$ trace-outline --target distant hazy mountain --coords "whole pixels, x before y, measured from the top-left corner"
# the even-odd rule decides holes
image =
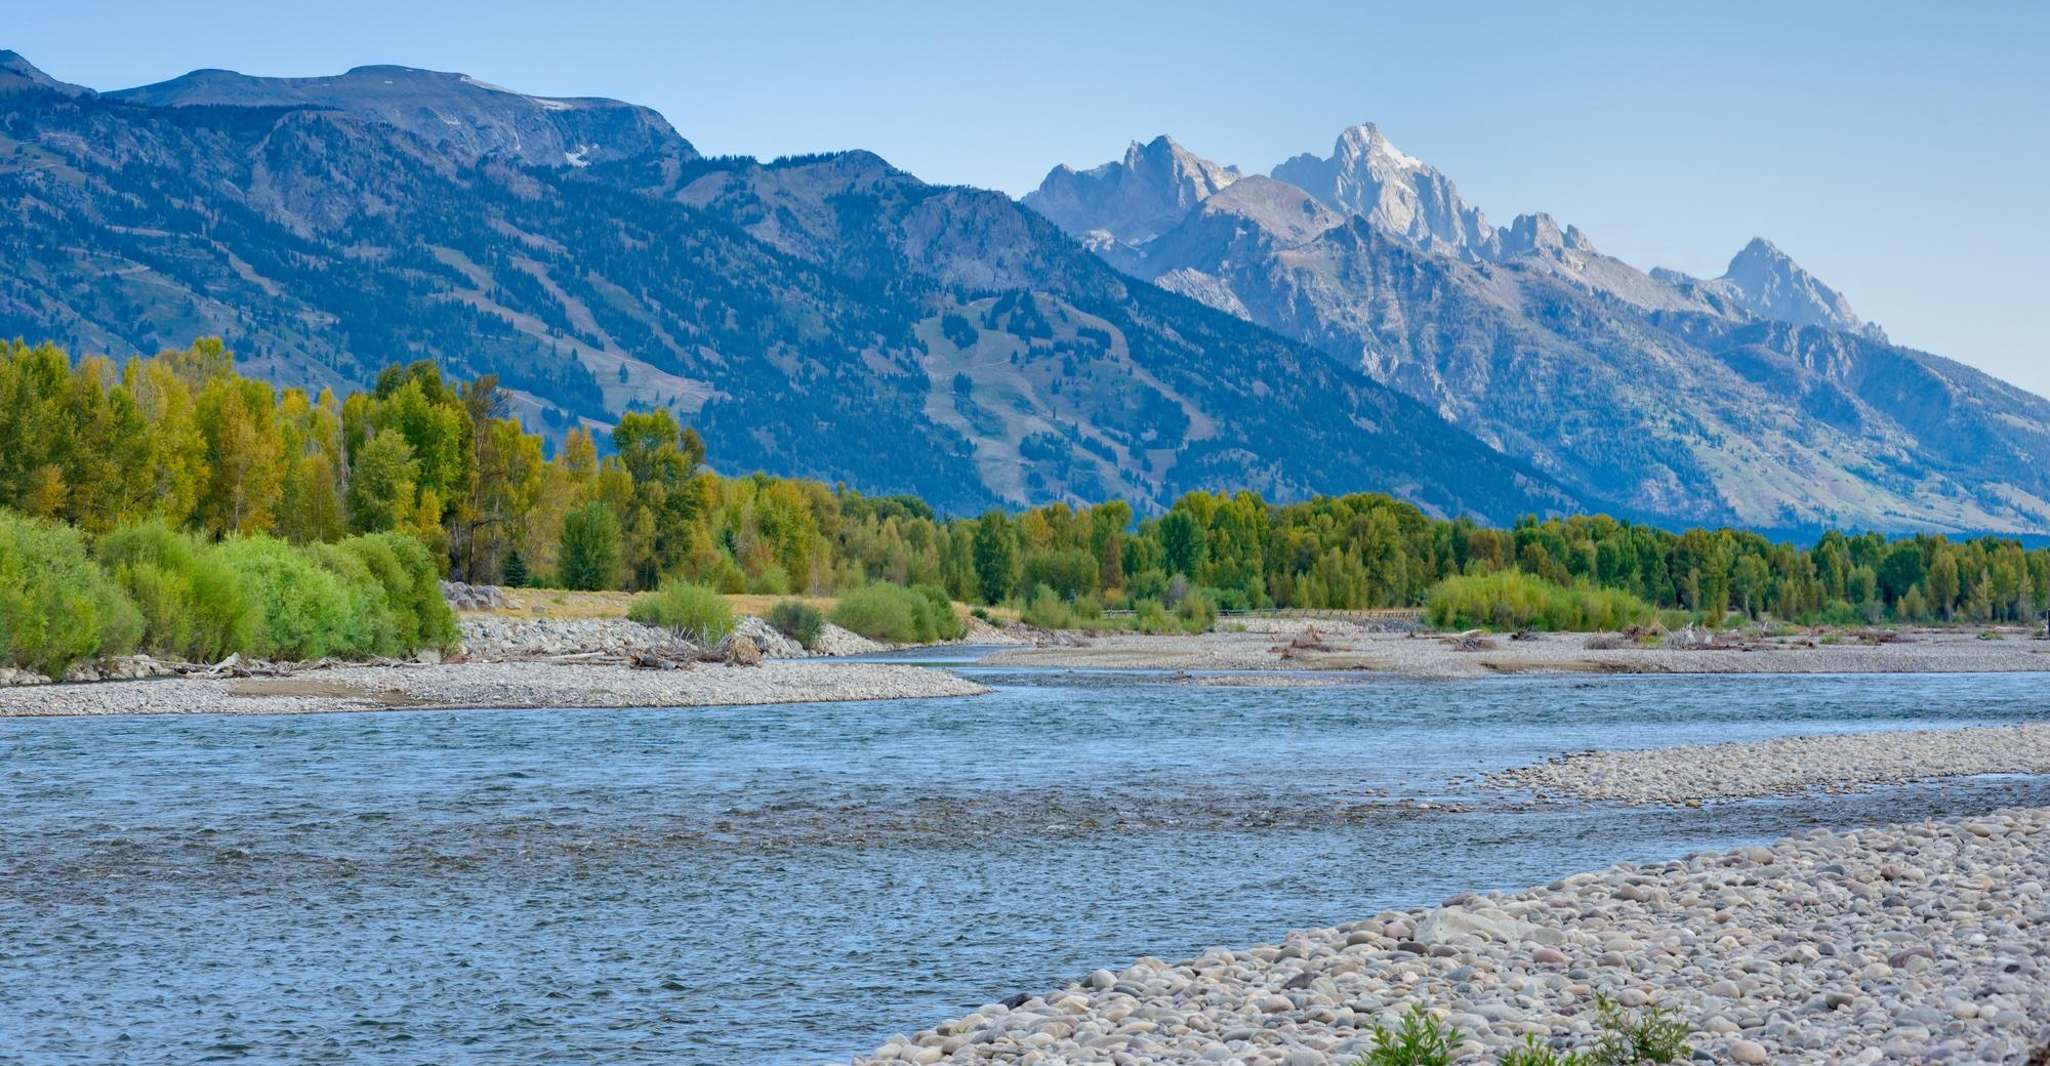
[[[1307,152],[1277,165],[1271,175],[1276,179],[1297,186],[1336,211],[1366,218],[1378,227],[1403,236],[1423,247],[1475,260],[1494,259],[1500,239],[1479,210],[1465,204],[1444,174],[1394,147],[1373,123],[1352,126],[1339,135],[1330,158],[1319,158]]]
[[[2050,529],[2050,402],[1945,359],[1889,345],[1834,292],[1764,240],[1753,241],[1717,280],[1641,270],[1598,251],[1585,233],[1537,213],[1493,229],[1440,172],[1393,146],[1375,126],[1345,130],[1330,157],[1299,156],[1275,167],[1273,178],[1246,177],[1209,194],[1156,236],[1090,246],[1123,271],[1327,351],[1423,402],[1510,456],[1527,460],[1593,501],[1677,520],[1784,528],[1836,523],[1883,528]],[[1086,185],[1059,167],[1026,203],[1038,207],[1060,188],[1058,225],[1080,236],[1134,213],[1128,200],[1095,208],[1091,193],[1152,186],[1128,180],[1129,158],[1092,169]],[[1200,174],[1207,164],[1177,146],[1177,167]],[[1176,204],[1157,196],[1153,218]]]
[[[1435,512],[1495,519],[1577,508],[1578,497],[1333,356],[1119,274],[1042,218],[995,192],[927,185],[865,152],[785,160],[703,159],[654,112],[611,101],[536,98],[452,74],[367,66],[334,78],[272,79],[210,71],[104,96],[61,85],[11,54],[0,61],[0,280],[0,334],[53,339],[81,353],[138,354],[220,333],[254,370],[282,383],[353,384],[388,362],[432,356],[457,375],[498,374],[529,424],[560,431],[576,421],[602,427],[626,408],[668,406],[701,430],[721,466],[815,476],[875,492],[914,491],[955,512],[1006,502],[1094,501],[1118,494],[1155,507],[1188,490],[1254,488],[1280,498],[1363,489],[1395,492]],[[1223,187],[1223,169],[1187,174],[1191,187]],[[1178,181],[1172,145],[1155,179]]]
[[[607,99],[585,98],[565,99],[530,96],[460,75],[393,66],[360,66],[338,76],[306,78],[253,77],[226,70],[198,70],[165,82],[105,94],[107,99],[156,107],[259,107],[332,109],[369,118],[408,132],[463,166],[492,155],[540,166],[581,165],[660,154],[692,159],[697,153],[659,114],[650,109]]]
[[[1193,206],[1242,177],[1236,167],[1221,166],[1190,154],[1164,135],[1146,144],[1131,143],[1122,161],[1080,172],[1058,165],[1037,190],[1024,198],[1027,205],[1071,232],[1079,232],[1090,239],[1129,245],[1142,244],[1177,224]]]
[[[1651,276],[1681,292],[1717,295],[1756,317],[1800,325],[1859,332],[1876,340],[1887,340],[1879,325],[1863,322],[1840,293],[1818,280],[1765,238],[1754,238],[1733,258],[1722,277],[1703,281],[1666,268],[1653,268]]]

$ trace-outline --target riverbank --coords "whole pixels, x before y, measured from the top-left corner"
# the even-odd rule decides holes
[[[0,688],[0,717],[185,714],[278,714],[440,708],[615,708],[688,707],[950,697],[982,694],[988,689],[944,671],[905,665],[772,660],[753,667],[698,662],[671,669],[637,669],[623,664],[523,661],[347,666],[301,670],[284,676],[231,678],[190,677]]]
[[[1616,646],[1620,639],[1582,634],[1531,634],[1522,640],[1503,635],[1458,642],[1443,635],[1395,632],[1344,622],[1255,619],[1236,631],[1162,636],[1116,633],[1091,636],[1073,646],[1024,648],[999,652],[987,659],[988,665],[1047,667],[1207,671],[1279,669],[1386,672],[1410,677],[1451,679],[1520,674],[1741,674],[2050,672],[2050,642],[2032,640],[2017,631],[1995,640],[1981,639],[1980,630],[1913,630],[1882,643],[1860,643],[1857,637],[1838,637],[1835,642],[1803,635],[1756,639],[1740,647]]]
[[[2042,873],[2050,863],[2050,808],[1843,832],[1814,831],[1762,846],[1644,866],[1619,865],[1522,892],[1460,895],[1435,908],[1386,912],[1353,925],[1295,933],[1279,944],[1240,950],[1213,949],[1178,965],[1144,957],[1118,973],[1103,969],[1060,989],[992,1005],[915,1035],[896,1037],[857,1063],[1260,1063],[1278,1066],[1344,1066],[1374,1046],[1370,1031],[1417,1005],[1437,1012],[1463,1032],[1462,1061],[1482,1062],[1531,1036],[1575,1049],[1593,1045],[1597,995],[1633,1010],[1659,1006],[1693,1029],[1692,1046],[1712,1061],[1740,1063],[2021,1062],[2050,1039],[2050,895]]]
[[[1702,801],[1811,793],[1843,793],[1914,781],[1988,774],[2050,774],[2050,725],[2019,725],[1987,728],[1898,731],[1792,737],[1701,746],[1572,753],[1538,765],[1490,774],[1489,783],[1590,800],[1645,804],[1694,804]]]

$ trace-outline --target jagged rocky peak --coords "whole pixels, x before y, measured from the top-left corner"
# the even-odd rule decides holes
[[[1595,250],[1585,234],[1576,226],[1568,225],[1562,230],[1556,220],[1546,212],[1518,216],[1500,234],[1500,245],[1503,256],[1534,254],[1562,255],[1568,252],[1591,253]]]
[[[1340,133],[1328,159],[1305,153],[1277,165],[1272,173],[1273,178],[1298,186],[1337,211],[1364,216],[1375,225],[1405,237],[1420,246],[1475,260],[1495,258],[1499,239],[1479,209],[1466,205],[1451,182],[1441,172],[1395,147],[1375,124],[1364,122]]]
[[[339,110],[406,130],[466,166],[494,154],[536,166],[573,167],[659,155],[696,156],[695,151],[661,115],[648,108],[603,98],[552,98],[524,94],[460,74],[389,65],[358,66],[340,75],[308,78],[258,77],[220,69],[201,69],[167,81],[106,94],[108,98],[153,107],[208,106],[303,107]]]
[[[44,93],[67,97],[84,97],[96,95],[92,89],[59,81],[49,76],[18,53],[11,50],[0,50],[0,98],[29,93]]]
[[[1080,172],[1065,164],[1055,167],[1036,190],[1024,196],[1023,203],[1069,233],[1086,237],[1097,233],[1124,245],[1140,245],[1173,227],[1204,199],[1229,186],[1243,176],[1237,167],[1221,165],[1188,151],[1164,134],[1147,143],[1132,142],[1121,159]]]
[[[1677,271],[1655,268],[1653,277],[1683,290],[1698,289],[1718,296],[1745,312],[1769,320],[1855,332],[1879,340],[1885,340],[1885,332],[1875,323],[1866,323],[1854,312],[1846,298],[1802,267],[1769,240],[1757,236],[1733,257],[1723,275],[1714,279],[1698,279]]]
[[[1300,243],[1342,224],[1345,217],[1294,185],[1257,174],[1242,179],[1204,201],[1199,210],[1206,215],[1228,214],[1249,220],[1285,243]]]

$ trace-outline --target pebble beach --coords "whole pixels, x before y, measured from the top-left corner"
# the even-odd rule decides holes
[[[280,714],[440,708],[614,708],[718,706],[945,697],[981,694],[986,688],[944,671],[889,664],[767,660],[758,667],[699,663],[683,669],[643,670],[616,663],[563,663],[519,661],[337,667],[278,677],[222,678],[192,677],[0,688],[0,717],[150,714]]]
[[[1522,891],[1461,895],[1433,908],[1385,912],[1347,926],[1302,931],[1271,945],[1210,951],[1176,963],[1150,958],[981,1008],[923,1031],[894,1037],[857,1063],[1171,1064],[1242,1063],[1278,1066],[1345,1066],[1373,1047],[1371,1029],[1419,1006],[1461,1030],[1460,1062],[1484,1063],[1530,1036],[1569,1051],[1593,1045],[1598,995],[1630,1011],[1661,1007],[1690,1027],[1696,1060],[1750,1064],[2023,1063],[2050,1038],[2050,809],[2012,809],[1969,820],[1943,820],[1843,832],[1815,830],[1770,844],[1640,866],[1621,865]]]
[[[1573,753],[1541,764],[1490,775],[1491,783],[1590,800],[1642,804],[1685,804],[1703,801],[1811,793],[1839,793],[1922,780],[1993,774],[2050,774],[2050,725],[2018,725],[1970,729],[1895,731],[1794,737],[1703,746]]]
[[[1360,671],[1424,678],[1456,679],[1521,674],[1767,674],[2050,672],[2050,641],[2032,640],[2018,630],[1997,639],[1982,639],[1978,632],[1955,630],[1915,631],[1887,643],[1825,642],[1804,638],[1764,639],[1744,648],[1683,648],[1667,646],[1599,646],[1585,634],[1529,633],[1524,639],[1490,636],[1475,650],[1461,649],[1440,636],[1337,621],[1253,619],[1236,628],[1195,635],[1152,636],[1123,633],[1097,635],[1073,645],[1008,649],[990,656],[991,665],[1102,669]],[[1314,648],[1290,647],[1315,631]]]

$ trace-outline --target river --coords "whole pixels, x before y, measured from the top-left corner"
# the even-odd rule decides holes
[[[1455,683],[1385,680],[1314,688],[1173,684],[1158,676],[969,669],[998,690],[979,698],[667,711],[504,711],[0,720],[0,1062],[825,1063],[985,1003],[1149,954],[1172,958],[1441,899],[1464,889],[1536,884],[1575,871],[1770,838],[1793,829],[2050,803],[2040,779],[1979,779],[1847,797],[1720,804],[1693,811],[1541,803],[1474,784],[1474,775],[1576,749],[1697,743],[1788,734],[2050,719],[2042,676],[1505,678]]]

